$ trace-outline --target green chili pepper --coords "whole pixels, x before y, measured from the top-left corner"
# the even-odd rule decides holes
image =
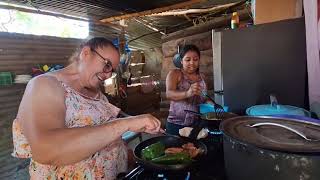
[[[176,164],[184,164],[192,162],[192,160],[190,156],[186,153],[185,152],[181,152],[179,153],[171,154],[167,154],[163,156],[156,158],[152,159],[151,162],[159,164],[171,165]]]
[[[143,159],[147,160],[151,160],[155,158],[157,158],[164,154],[165,150],[165,146],[160,142],[158,142],[148,146],[141,151],[141,155]]]

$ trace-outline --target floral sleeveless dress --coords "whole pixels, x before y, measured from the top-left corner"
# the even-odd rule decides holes
[[[31,158],[31,161],[29,167],[29,172],[31,180],[41,180],[45,179],[52,180],[101,180],[115,179],[120,172],[126,172],[128,159],[127,148],[123,141],[120,139],[107,146],[103,149],[95,153],[90,157],[75,164],[62,166],[56,166],[41,164],[33,160],[32,161],[32,153],[30,147],[26,138],[23,134],[21,127],[16,118],[13,123],[13,137],[14,149],[12,155],[19,158]],[[65,125],[70,128],[89,126],[94,126],[110,122],[112,119],[116,118],[120,110],[108,102],[107,98],[101,94],[101,100],[94,100],[85,98],[72,88],[63,83],[61,84],[65,89],[65,100],[66,110]]]

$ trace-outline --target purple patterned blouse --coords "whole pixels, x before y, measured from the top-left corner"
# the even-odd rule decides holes
[[[167,119],[168,122],[180,125],[186,126],[190,126],[193,122],[196,117],[196,116],[190,113],[187,113],[183,110],[189,110],[197,112],[199,112],[199,107],[198,105],[205,102],[206,100],[207,99],[201,96],[194,96],[192,97],[177,101],[171,101],[170,104],[169,115]],[[178,84],[177,89],[179,91],[187,91],[193,83],[197,82],[198,81],[193,81],[187,78],[187,77],[183,72],[182,75],[181,80]],[[203,90],[207,90],[207,88],[204,80],[201,74],[200,76],[200,86]]]

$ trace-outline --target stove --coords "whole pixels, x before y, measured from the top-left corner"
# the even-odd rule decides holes
[[[210,166],[206,165],[206,167],[200,167],[202,166],[197,167],[193,167],[193,169],[185,171],[161,171],[157,171],[146,169],[138,165],[137,166],[137,167],[127,174],[120,174],[118,177],[119,180],[225,180],[224,170],[222,170],[215,166]]]
[[[226,179],[225,175],[224,164],[222,141],[222,133],[218,130],[212,131],[211,129],[207,138],[201,140],[207,147],[207,156],[204,161],[199,163],[200,164],[193,166],[190,170],[176,171],[160,171],[145,169],[137,163],[136,167],[128,173],[119,174],[118,179],[145,180],[224,180]]]

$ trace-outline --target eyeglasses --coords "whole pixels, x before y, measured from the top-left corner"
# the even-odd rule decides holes
[[[103,72],[106,73],[112,72],[114,71],[112,65],[112,64],[110,60],[111,59],[105,58],[95,50],[93,48],[89,48],[92,49],[90,50],[97,54],[101,59],[102,57],[104,64],[105,62],[105,65],[103,69]]]

